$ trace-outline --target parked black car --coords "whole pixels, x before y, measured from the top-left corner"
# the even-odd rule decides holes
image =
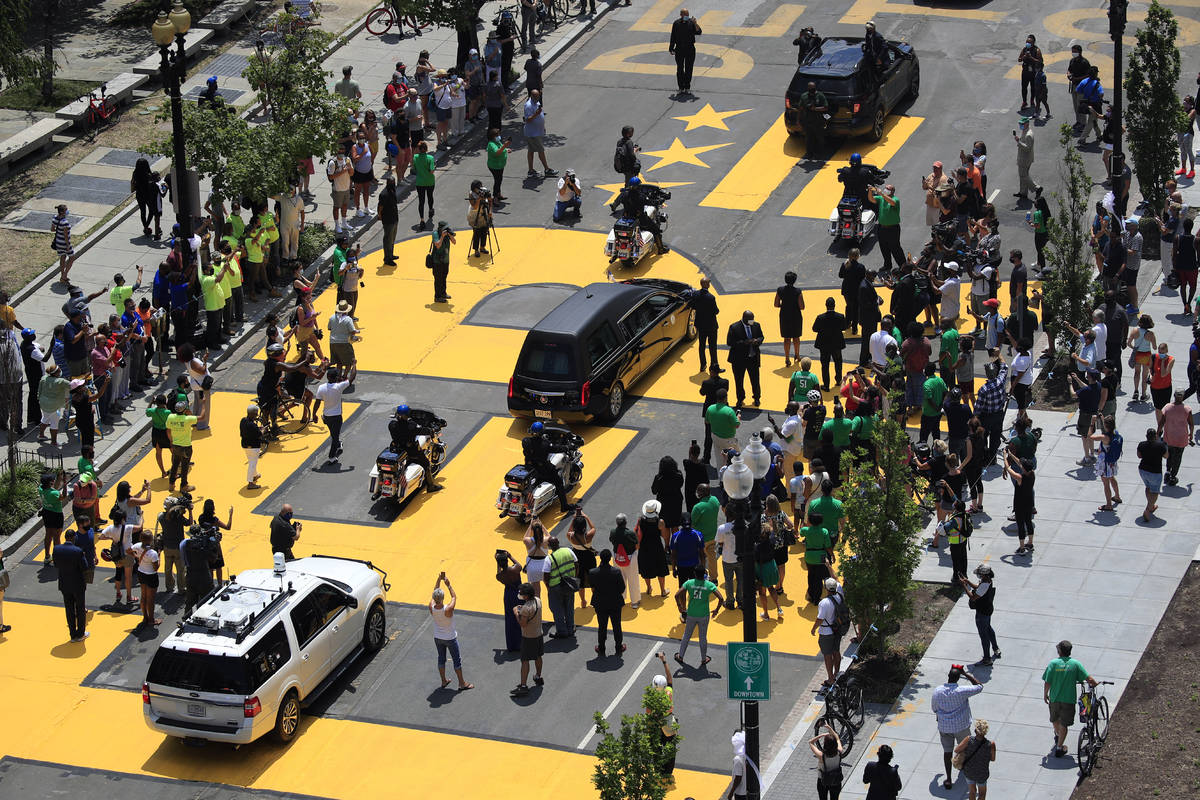
[[[682,282],[662,279],[631,279],[620,283],[591,283],[563,301],[530,330],[520,352],[508,390],[508,407],[513,416],[563,421],[593,421],[614,422],[620,415],[627,391],[664,355],[681,341],[695,339],[694,313],[688,304],[691,288]]]
[[[803,117],[798,101],[811,80],[831,104],[826,135],[854,136],[865,135],[873,142],[882,138],[886,116],[907,96],[916,97],[919,92],[920,72],[918,59],[912,47],[904,42],[888,41],[882,81],[878,80],[862,59],[863,37],[830,37],[822,39],[820,46],[811,51],[797,69],[785,96],[785,126],[790,134],[800,135],[804,134]]]

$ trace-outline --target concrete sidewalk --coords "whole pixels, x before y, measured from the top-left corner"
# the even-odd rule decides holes
[[[1129,402],[1132,379],[1127,368],[1117,414],[1118,429],[1126,439],[1118,476],[1123,502],[1114,513],[1096,510],[1104,502],[1103,489],[1092,468],[1078,466],[1082,450],[1073,415],[1031,408],[1031,419],[1044,430],[1038,453],[1034,554],[1017,556],[1015,524],[1005,520],[1012,508],[1012,487],[993,466],[985,473],[984,514],[977,516],[969,557],[970,568],[986,561],[995,571],[997,592],[993,623],[1003,656],[991,667],[969,667],[986,688],[971,701],[973,717],[987,719],[998,750],[988,785],[989,794],[1009,800],[1069,798],[1079,776],[1074,752],[1079,725],[1070,729],[1067,757],[1050,756],[1052,733],[1042,695],[1042,673],[1062,638],[1074,642],[1074,655],[1097,678],[1116,682],[1105,690],[1114,708],[1185,572],[1198,554],[1200,531],[1185,521],[1200,510],[1200,496],[1186,476],[1178,487],[1165,486],[1150,524],[1140,520],[1145,501],[1135,451],[1147,428],[1156,426],[1151,404]],[[944,775],[942,751],[929,699],[953,663],[974,663],[983,653],[965,596],[949,615],[890,714],[870,739],[856,742],[842,797],[863,798],[862,768],[882,743],[892,746],[904,785],[901,798],[966,797],[966,782],[959,777],[950,792],[940,788]],[[1182,386],[1191,331],[1174,292],[1144,296],[1141,311],[1156,319],[1155,332],[1176,357],[1175,386]],[[815,761],[801,745],[792,754],[767,797],[815,797]],[[914,577],[921,581],[950,582],[950,556],[944,543],[940,551],[927,550]],[[1180,475],[1190,475],[1200,458],[1188,449]],[[794,761],[810,769],[797,772]]]

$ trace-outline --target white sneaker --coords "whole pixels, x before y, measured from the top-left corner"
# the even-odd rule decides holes
[[[342,233],[342,225],[340,221],[335,221],[334,230],[335,233]]]
[[[356,211],[355,216],[359,218],[366,216],[366,212],[363,209],[359,208],[360,209],[356,209]]]

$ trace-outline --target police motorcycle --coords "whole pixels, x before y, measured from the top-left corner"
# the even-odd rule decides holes
[[[369,476],[369,489],[372,500],[385,499],[393,500],[398,503],[417,493],[425,483],[425,470],[422,465],[410,459],[402,448],[398,453],[391,448],[396,442],[392,442],[379,453]],[[440,437],[441,431],[448,423],[429,410],[399,406],[397,412],[403,409],[411,424],[421,432],[416,437],[416,445],[430,465],[431,478],[437,474],[445,461],[446,448]]]
[[[877,222],[877,210],[868,202],[867,191],[869,186],[879,186],[890,176],[890,172],[862,163],[861,155],[856,153],[851,156],[849,165],[837,169],[838,180],[844,184],[843,194],[836,207],[829,215],[829,235],[840,241],[847,242],[856,247],[874,232]]]
[[[654,232],[643,227],[635,209],[629,209],[630,188],[637,187],[642,199],[642,215],[652,220],[659,228],[658,239],[661,243],[661,232],[668,228],[668,216],[665,209],[672,194],[655,185],[643,183],[637,175],[630,179],[630,186],[623,189],[615,202],[609,206],[614,212],[619,205],[624,209],[621,218],[616,221],[607,235],[604,252],[610,263],[619,262],[624,268],[632,268],[646,255],[656,249]],[[660,252],[666,251],[660,244]]]
[[[556,485],[539,473],[536,464],[529,463],[528,457],[525,463],[515,465],[506,473],[496,503],[501,518],[512,517],[522,524],[527,524],[555,502],[560,502]],[[567,496],[582,480],[583,464],[581,450],[583,439],[565,427],[536,421],[530,427],[531,437],[540,436],[549,452],[548,460]]]

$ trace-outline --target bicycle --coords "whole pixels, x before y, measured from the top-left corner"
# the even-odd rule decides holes
[[[414,36],[421,36],[423,30],[431,27],[431,23],[422,21],[412,15],[398,15],[389,3],[385,3],[368,14],[365,25],[368,32],[376,36],[382,36],[389,32],[393,25],[397,26],[399,34],[403,39],[405,26],[412,28]]]
[[[99,128],[107,124],[115,125],[120,120],[122,112],[121,105],[106,95],[106,84],[101,84],[98,98],[95,91],[87,93],[88,108],[84,116],[85,136],[89,141],[93,141]]]
[[[816,723],[817,728],[823,725],[828,725],[837,733],[847,754],[852,747],[855,735],[862,727],[865,721],[865,705],[863,688],[857,677],[849,674],[860,657],[857,652],[849,658],[850,663],[835,679],[832,685],[825,690],[824,697],[826,708]],[[877,632],[876,626],[872,625],[863,636],[858,649],[860,649],[872,632]]]
[[[1091,687],[1086,685],[1078,700],[1079,720],[1084,725],[1080,732],[1077,745],[1077,759],[1079,763],[1081,778],[1090,775],[1106,739],[1109,722],[1109,708],[1107,700],[1103,695],[1097,693],[1097,687]],[[1113,685],[1114,681],[1099,681],[1098,686]]]
[[[498,39],[503,36],[500,30],[502,22],[506,24],[513,31],[517,41],[516,43],[523,52],[527,45],[524,33],[518,21],[521,12],[517,6],[504,6],[499,9],[493,21]]]

